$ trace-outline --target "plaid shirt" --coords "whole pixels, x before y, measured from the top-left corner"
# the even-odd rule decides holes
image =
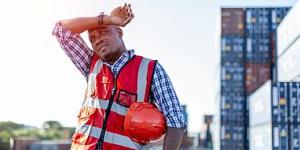
[[[161,65],[157,63],[154,70],[153,81],[151,87],[152,96],[160,111],[165,115],[167,124],[168,127],[179,128],[186,128],[187,123],[184,117],[183,112],[176,94],[172,84],[166,72]],[[85,77],[87,79],[89,71],[92,58],[93,52],[86,44],[79,34],[74,33],[69,30],[65,28],[59,23],[57,23],[54,29],[52,34],[56,37],[62,48],[72,61],[79,70]],[[105,65],[108,65],[111,69],[114,75],[118,74],[123,65],[128,61],[135,55],[134,50],[130,50],[123,53],[117,61],[112,65],[105,63]]]

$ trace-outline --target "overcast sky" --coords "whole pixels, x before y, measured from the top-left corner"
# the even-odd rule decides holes
[[[51,34],[54,25],[57,20],[83,16],[94,16],[103,11],[107,13],[114,8],[121,5],[125,2],[131,3],[136,18],[124,29],[124,40],[128,49],[135,49],[137,54],[158,60],[168,73],[174,85],[181,103],[186,104],[189,114],[189,131],[200,131],[203,115],[216,113],[216,95],[218,88],[218,74],[217,70],[219,59],[219,1],[189,0],[190,1],[158,0],[130,0],[126,1],[118,0],[74,0],[70,1],[66,0],[10,0],[1,3],[0,8],[1,53],[0,58],[1,75],[0,82],[0,121],[10,120],[15,122],[38,126],[47,120],[57,120],[66,126],[75,126],[77,115],[82,101],[86,83],[84,78],[61,49],[55,38]],[[222,1],[221,5],[242,5],[228,0]],[[82,36],[87,40],[85,32]]]

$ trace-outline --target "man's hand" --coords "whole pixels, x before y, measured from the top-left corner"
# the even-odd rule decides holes
[[[120,26],[124,27],[133,19],[134,15],[132,12],[131,7],[131,5],[125,3],[124,6],[120,7],[122,6],[116,8],[111,12],[110,16],[108,16],[111,23],[111,24]]]

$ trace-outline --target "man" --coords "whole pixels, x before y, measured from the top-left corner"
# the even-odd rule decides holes
[[[176,94],[169,78],[165,71],[160,64],[155,61],[134,54],[134,50],[127,50],[122,38],[123,32],[119,26],[125,27],[134,17],[130,5],[125,4],[124,6],[115,8],[110,15],[104,15],[103,13],[96,17],[83,17],[59,21],[54,28],[53,33],[66,53],[85,77],[88,82],[84,103],[79,115],[79,126],[72,138],[72,149],[92,150],[96,149],[107,150],[115,150],[140,149],[143,147],[129,138],[124,132],[124,117],[129,106],[134,102],[141,100],[153,100],[166,119],[167,127],[163,149],[166,150],[178,150],[186,127],[186,122]],[[89,37],[93,50],[87,46],[79,34],[88,30]],[[143,76],[146,82],[140,84],[139,76]]]

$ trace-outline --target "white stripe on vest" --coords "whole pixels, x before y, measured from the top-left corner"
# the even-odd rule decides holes
[[[149,59],[145,58],[143,58],[139,67],[138,74],[137,91],[137,101],[140,102],[144,102],[146,93],[147,91],[146,92],[147,78],[148,68],[150,61]]]
[[[134,142],[128,137],[118,134],[107,131],[105,131],[105,135],[104,140],[105,142],[114,144],[122,146],[127,147],[134,149],[138,149],[142,146],[137,143]],[[95,138],[99,138],[99,137],[101,133],[102,129],[100,128],[88,125],[81,125],[78,129],[77,131],[87,136],[91,136]]]
[[[94,99],[90,97],[84,102],[83,106],[85,106],[95,108],[100,108],[106,110],[108,106],[109,102],[109,100],[95,99]],[[111,108],[111,112],[112,111],[120,115],[125,116],[127,114],[128,108],[125,107],[115,102],[114,101]]]
[[[87,94],[88,98],[89,97],[94,93],[96,85],[95,86],[96,82],[96,77],[99,73],[102,68],[103,64],[103,62],[99,59],[98,59],[91,73],[89,74],[88,79]]]

